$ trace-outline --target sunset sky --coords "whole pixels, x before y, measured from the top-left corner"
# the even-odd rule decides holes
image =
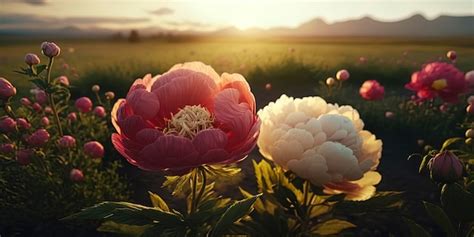
[[[233,26],[243,29],[254,27],[267,28],[279,26],[295,27],[306,21],[319,17],[329,23],[368,16],[379,20],[392,21],[401,19],[419,12],[429,19],[432,19],[442,14],[449,15],[474,15],[474,1],[470,0],[330,0],[323,1],[313,0],[278,0],[274,1],[262,0],[198,0],[194,1],[154,0],[52,0],[0,0],[0,29],[37,29],[43,27],[58,28],[68,26],[82,27],[131,28],[160,27],[170,29],[186,30],[190,29],[199,30],[213,30],[224,27]]]

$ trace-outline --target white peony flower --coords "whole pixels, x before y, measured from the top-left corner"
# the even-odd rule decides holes
[[[377,139],[369,131],[363,130],[364,124],[357,111],[350,106],[340,106],[327,103],[324,99],[317,97],[294,98],[283,95],[275,102],[271,102],[257,113],[262,122],[259,139],[257,143],[260,149],[260,153],[266,158],[272,160],[277,164],[316,185],[324,187],[324,191],[329,194],[346,193],[349,200],[364,200],[370,198],[375,192],[375,185],[381,181],[381,175],[375,171],[381,157],[382,141]]]

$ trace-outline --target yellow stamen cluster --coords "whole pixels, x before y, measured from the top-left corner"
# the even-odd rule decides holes
[[[164,130],[164,134],[175,134],[186,137],[190,138],[194,138],[199,131],[211,128],[214,121],[214,119],[209,111],[205,108],[199,105],[194,105],[192,106],[186,106],[177,113],[173,115],[167,122],[167,126]]]
[[[433,80],[432,87],[433,89],[437,90],[441,90],[447,87],[447,80],[445,79],[439,79],[434,81]]]

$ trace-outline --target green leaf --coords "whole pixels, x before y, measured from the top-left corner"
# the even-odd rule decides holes
[[[423,170],[424,170],[428,163],[431,158],[431,156],[429,155],[425,155],[423,158],[421,163],[420,164],[419,169],[419,173],[421,174]]]
[[[226,230],[227,230],[231,227],[233,223],[237,221],[251,211],[252,206],[260,195],[259,195],[238,201],[232,204],[224,213],[217,222],[212,231],[210,236],[220,236],[224,234]]]
[[[443,205],[444,209],[449,215],[453,216],[456,220],[466,222],[470,222],[474,220],[474,212],[471,210],[474,210],[474,194],[468,192],[460,185],[456,183],[451,184],[445,184],[442,189],[441,194],[441,201]]]
[[[312,232],[313,234],[326,235],[333,235],[337,234],[346,229],[356,227],[355,225],[347,221],[343,220],[335,219],[333,219],[317,225],[313,228]]]
[[[37,75],[44,71],[47,67],[48,66],[44,64],[42,65],[36,65],[38,66],[32,68],[35,68],[36,72],[35,74]]]
[[[116,233],[117,234],[133,236],[139,236],[150,226],[137,226],[133,225],[119,224],[112,221],[107,221],[103,223],[97,228],[97,231],[102,232]]]
[[[445,150],[446,149],[451,145],[457,142],[465,140],[463,139],[465,138],[453,137],[455,138],[450,138],[446,140],[445,141],[443,144],[441,149],[440,152]]]
[[[38,79],[31,79],[30,82],[31,82],[37,86],[39,88],[43,90],[46,90],[48,87],[48,85],[44,80],[40,79],[36,78]]]
[[[166,203],[160,196],[149,191],[148,194],[149,192],[150,199],[154,207],[159,209],[163,211],[170,212],[170,210],[167,204]]]
[[[410,234],[410,236],[415,237],[431,237],[431,235],[422,227],[416,223],[412,220],[407,218],[404,218],[404,220],[408,227]]]
[[[443,210],[443,209],[435,205],[428,202],[423,202],[424,205],[427,212],[434,221],[440,226],[441,226],[447,235],[448,236],[455,236],[455,230],[449,218]]]
[[[103,202],[90,207],[86,208],[79,212],[71,215],[62,219],[62,220],[66,221],[71,220],[98,220],[103,219],[112,214],[114,210],[118,208],[122,208],[141,209],[147,208],[147,207],[136,204],[125,202]]]

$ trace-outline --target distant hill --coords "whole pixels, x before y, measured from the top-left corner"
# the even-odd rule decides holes
[[[389,22],[379,21],[368,17],[352,20],[343,21],[330,24],[319,18],[306,22],[295,28],[282,27],[278,27],[267,29],[254,28],[243,30],[233,27],[224,28],[212,32],[184,31],[169,30],[158,27],[149,27],[138,30],[140,34],[144,36],[161,35],[176,35],[238,37],[272,37],[276,36],[289,37],[336,37],[340,36],[355,37],[474,37],[474,16],[440,16],[430,21],[420,14],[416,14],[408,18],[399,21]],[[43,30],[39,29],[0,29],[0,36],[42,36],[51,36],[65,38],[87,38],[110,37],[120,31],[100,28],[82,29],[72,26],[64,28]],[[121,30],[124,35],[128,35],[128,30]]]

